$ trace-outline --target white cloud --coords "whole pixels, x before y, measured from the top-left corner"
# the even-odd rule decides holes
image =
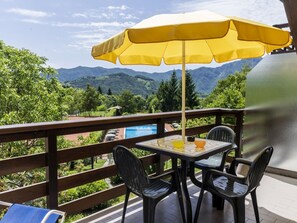
[[[78,49],[86,49],[90,50],[92,47],[94,45],[104,41],[122,30],[122,28],[114,27],[108,27],[104,28],[97,29],[99,28],[97,28],[90,30],[81,31],[73,33],[71,36],[73,40],[70,45],[69,43],[67,47],[70,47]]]
[[[32,19],[22,19],[24,20],[20,20],[23,22],[37,24],[47,24],[38,20]]]
[[[18,8],[13,8],[6,10],[6,12],[11,13],[17,14],[18,15],[25,16],[33,18],[39,18],[51,16],[56,15],[53,13],[49,13],[41,11],[30,10]]]
[[[185,12],[201,10],[209,10],[223,15],[230,16],[235,16],[257,21],[260,22],[271,25],[287,22],[286,16],[282,2],[279,0],[239,0],[214,0],[206,1],[196,0],[192,0],[185,3],[181,3],[173,5],[173,11],[178,12]]]
[[[123,20],[124,19],[131,20],[137,19],[139,18],[131,14],[126,14],[122,12],[123,13],[119,13],[119,14]]]
[[[128,9],[129,8],[125,5],[120,5],[122,6],[108,6],[107,8],[110,10],[122,10],[123,11]]]
[[[136,23],[130,22],[125,22],[121,23],[117,22],[99,22],[81,23],[64,23],[60,22],[58,23],[54,23],[53,26],[60,27],[67,27],[80,28],[84,28],[99,27],[97,28],[104,27],[130,27],[134,25]]]
[[[88,15],[81,13],[75,13],[71,16],[74,17],[87,18],[88,16]]]

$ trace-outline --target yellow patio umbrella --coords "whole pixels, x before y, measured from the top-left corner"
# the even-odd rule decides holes
[[[185,64],[202,63],[210,63],[214,60],[217,62],[225,62],[237,59],[250,58],[259,57],[276,49],[288,46],[292,42],[289,32],[276,28],[252,21],[234,17],[227,17],[208,11],[198,11],[189,13],[175,14],[162,14],[154,16],[144,20],[132,27],[124,30],[118,34],[92,48],[92,55],[94,59],[109,61],[113,63],[119,62],[124,65],[152,65],[159,66],[163,60],[166,65],[182,64],[182,137],[185,142],[185,126],[186,122],[185,113]]]

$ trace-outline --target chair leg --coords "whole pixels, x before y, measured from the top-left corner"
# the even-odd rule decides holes
[[[126,211],[129,198],[130,192],[130,191],[127,187],[126,194],[124,204],[122,216],[122,220],[121,223],[124,223]]]
[[[149,199],[145,197],[143,199],[143,222],[146,223],[154,223],[155,212],[155,208],[156,204],[155,203],[152,199]]]
[[[183,223],[186,223],[186,219],[184,206],[182,194],[181,187],[179,183],[177,181],[176,185],[177,183],[177,194],[180,207],[182,219],[183,221]]]
[[[203,198],[204,190],[204,188],[201,188],[197,204],[195,214],[193,223],[197,223],[198,221],[199,214]]]
[[[256,221],[258,223],[260,223],[259,214],[258,207],[257,203],[256,190],[255,190],[251,192],[251,194],[253,205],[255,215]]]
[[[202,182],[198,181],[196,178],[195,173],[195,169],[194,162],[190,162],[190,166],[189,170],[190,170],[189,172],[190,178],[193,184],[200,188],[202,187]],[[202,178],[203,180],[203,177]]]
[[[212,194],[212,201],[213,207],[216,207],[218,211],[219,210],[223,210],[224,208],[224,199],[214,194]]]
[[[235,198],[237,199],[232,199],[230,202],[233,208],[234,214],[234,223],[245,223],[245,199],[243,198]]]

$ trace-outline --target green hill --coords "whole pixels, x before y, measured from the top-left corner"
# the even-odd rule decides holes
[[[66,69],[62,68],[57,70],[58,72],[58,79],[62,82],[74,87],[85,88],[87,84],[96,87],[100,86],[103,92],[107,92],[109,87],[113,93],[120,93],[123,89],[128,89],[135,94],[139,94],[144,96],[156,91],[161,81],[169,79],[173,71],[148,73],[149,72],[142,72],[124,68],[82,67],[75,67],[77,68]],[[202,67],[188,71],[192,74],[193,81],[195,82],[197,92],[204,94],[209,94],[216,85],[218,81],[225,78],[229,75],[241,70],[244,65],[247,65],[252,68],[262,59],[259,58],[254,59],[240,60],[224,64],[220,66],[212,68],[210,67]],[[178,78],[181,78],[181,70],[175,70]]]
[[[103,93],[107,93],[108,89],[111,89],[112,93],[117,94],[121,93],[124,90],[129,90],[135,94],[145,96],[149,95],[156,91],[158,87],[158,82],[154,81],[153,79],[141,76],[142,75],[133,76],[123,73],[117,73],[112,75],[97,76],[99,77],[91,76],[83,77],[75,80],[64,82],[67,84],[74,87],[81,88],[85,88],[88,84],[96,88],[99,86],[101,87]]]

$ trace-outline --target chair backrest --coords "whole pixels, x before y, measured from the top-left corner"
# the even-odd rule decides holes
[[[227,156],[230,150],[236,148],[238,147],[234,147],[235,141],[235,132],[230,128],[226,126],[224,126],[220,125],[222,126],[217,126],[211,129],[207,135],[207,139],[217,140],[218,141],[229,142],[233,144],[231,149],[223,152],[219,153],[216,154],[211,157],[216,160],[218,161],[216,162],[220,162],[219,166],[219,169],[223,169],[224,168],[226,156]]]
[[[113,150],[113,155],[115,163],[118,169],[119,173],[127,187],[133,192],[140,196],[142,196],[142,191],[144,187],[148,184],[148,178],[143,166],[140,160],[130,151],[125,147],[120,145],[116,146]]]
[[[52,210],[41,208],[30,206],[19,204],[12,204],[9,208],[8,210],[0,221],[2,223],[20,223],[18,222],[27,223],[40,223],[44,222],[51,223],[56,223],[60,217],[61,215],[62,217],[61,223],[62,222],[63,222],[65,218],[65,214],[62,212],[56,210]]]
[[[212,128],[207,135],[207,137],[205,138],[209,139],[226,142],[234,143],[235,139],[235,132],[230,128],[226,126],[217,126],[213,128]]]
[[[269,146],[271,147],[267,147],[260,152],[254,160],[251,166],[250,167],[248,174],[249,191],[251,191],[255,189],[259,184],[264,174],[264,172],[269,162],[273,152],[273,147]]]

